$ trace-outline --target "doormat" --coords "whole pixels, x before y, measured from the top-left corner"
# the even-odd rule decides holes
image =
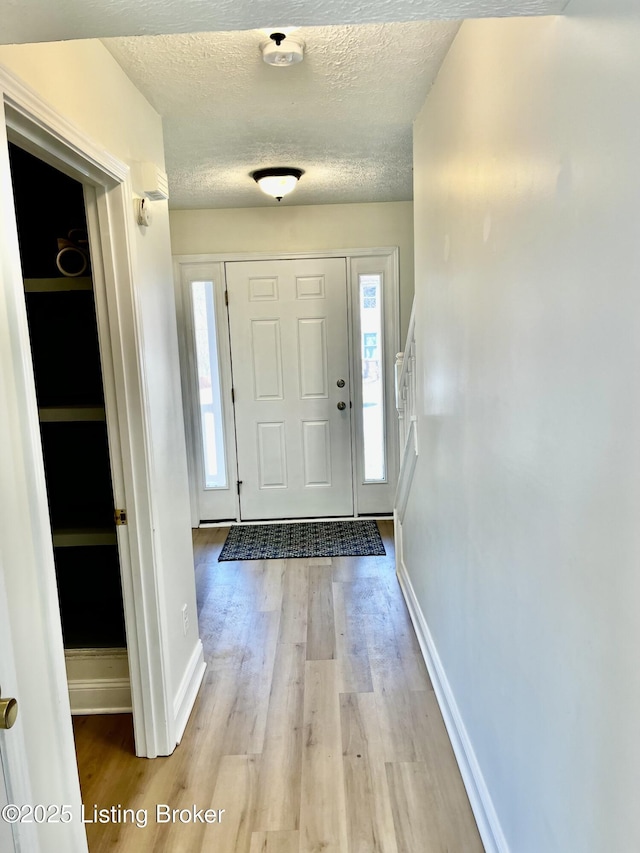
[[[232,525],[218,560],[229,561],[341,556],[383,556],[386,552],[376,522],[372,520],[357,520],[353,521],[289,523],[261,525]]]

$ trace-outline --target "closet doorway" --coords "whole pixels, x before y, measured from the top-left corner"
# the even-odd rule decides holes
[[[95,276],[92,268],[83,185],[12,143],[9,150],[31,352],[36,391],[54,557],[72,713],[131,712],[121,574],[122,555],[117,528],[126,521],[126,515],[115,506],[113,480],[122,476],[117,437],[117,415],[110,381],[111,369],[110,343],[99,324]],[[39,188],[34,204],[34,186]]]

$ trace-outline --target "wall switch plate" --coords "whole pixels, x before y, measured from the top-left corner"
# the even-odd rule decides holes
[[[189,625],[189,620],[188,605],[184,604],[182,609],[183,625],[183,633],[185,637],[188,633]]]

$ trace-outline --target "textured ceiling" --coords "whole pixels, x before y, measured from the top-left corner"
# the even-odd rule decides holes
[[[0,43],[14,43],[117,36],[243,30],[266,27],[333,25],[417,21],[436,19],[462,19],[470,17],[555,14],[562,11],[567,0],[321,0],[185,0],[61,0],[0,0]]]
[[[267,37],[262,31],[141,37],[104,40],[106,45],[132,80],[163,117],[166,155],[172,208],[232,207],[270,205],[276,203],[261,192],[248,174],[254,169],[269,166],[294,166],[306,170],[297,188],[282,204],[311,204],[409,200],[412,196],[412,125],[458,28],[457,22],[442,22],[303,28],[290,34],[306,43],[304,62],[284,68],[264,64],[259,46]]]
[[[262,166],[291,165],[306,169],[297,190],[281,204],[309,204],[410,199],[412,194],[411,123],[423,102],[458,27],[463,18],[558,14],[568,0],[87,0],[0,0],[0,44],[101,37],[129,76],[163,116],[172,208],[224,207],[275,204],[259,191],[247,173]],[[263,27],[278,29],[295,25],[307,45],[305,62],[290,68],[272,68],[262,62],[259,50]]]

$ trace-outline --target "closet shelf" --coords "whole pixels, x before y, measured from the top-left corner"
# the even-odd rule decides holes
[[[88,276],[77,277],[24,278],[24,290],[31,293],[42,292],[85,291],[90,291],[93,289],[92,278]]]
[[[112,528],[71,528],[67,529],[53,529],[53,544],[55,548],[113,545],[117,545],[116,531]]]
[[[94,421],[105,421],[105,406],[81,405],[74,406],[48,406],[39,408],[39,416],[40,422],[71,422]]]

